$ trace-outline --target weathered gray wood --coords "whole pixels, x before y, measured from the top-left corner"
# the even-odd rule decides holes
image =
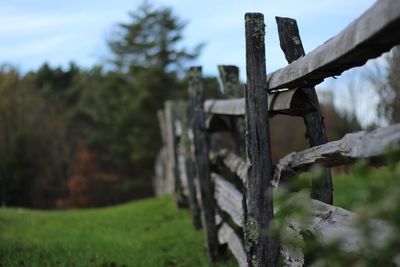
[[[232,152],[224,149],[219,152],[218,156],[222,159],[223,164],[233,173],[235,173],[241,180],[243,184],[243,185],[247,185],[247,169],[248,167],[243,159]]]
[[[166,156],[167,164],[168,178],[167,187],[168,187],[167,191],[175,194],[175,202],[178,207],[180,207],[183,201],[179,192],[180,187],[179,186],[179,176],[177,164],[177,159],[176,142],[175,133],[173,109],[173,105],[172,101],[166,101],[164,106],[165,124],[166,135],[167,143],[166,150],[167,148],[167,158]]]
[[[363,246],[363,235],[362,231],[357,224],[358,220],[357,215],[344,209],[327,204],[317,200],[304,198],[301,194],[297,194],[288,200],[285,206],[298,206],[300,202],[306,207],[309,212],[303,215],[306,220],[291,220],[285,219],[284,224],[284,234],[298,240],[299,247],[283,244],[280,248],[280,252],[284,260],[284,266],[304,266],[304,258],[302,252],[302,247],[304,244],[302,233],[308,231],[314,235],[321,244],[328,245],[339,241],[341,249],[346,252],[360,252]],[[223,203],[223,210],[227,212],[236,224],[239,220],[237,215],[242,209],[242,203],[240,200],[240,193],[232,185],[225,181],[219,176],[213,175],[219,185],[218,194],[224,195],[224,197],[216,196],[217,200],[218,204]],[[373,220],[370,225],[372,229],[373,239],[377,241],[373,244],[377,247],[382,246],[390,235],[393,233],[393,229],[382,221],[377,220]],[[227,199],[232,195],[231,200]],[[279,212],[279,207],[275,209]]]
[[[280,43],[282,49],[289,64],[305,55],[296,20],[289,18],[276,17],[276,20],[278,28]],[[324,123],[320,111],[318,98],[314,87],[302,88],[308,97],[308,100],[311,105],[315,107],[315,111],[308,112],[303,117],[307,130],[306,135],[308,138],[310,147],[312,147],[323,144],[328,142]],[[312,180],[311,197],[329,204],[332,204],[333,200],[333,187],[331,173],[328,168],[324,168],[324,176],[318,180]]]
[[[292,221],[287,224],[296,232],[307,231],[311,232],[318,242],[324,245],[334,244],[338,242],[341,250],[350,253],[355,252],[360,253],[365,252],[365,233],[360,226],[360,219],[358,215],[339,207],[337,207],[312,199],[305,199],[298,195],[288,200],[288,205],[298,206],[298,203],[302,203],[310,208],[305,221]],[[375,219],[373,220],[364,221],[364,224],[368,223],[370,230],[370,238],[375,241],[371,243],[372,247],[367,250],[380,248],[387,243],[394,231],[392,227],[384,221]]]
[[[155,174],[153,178],[153,186],[154,192],[156,196],[161,196],[172,193],[167,191],[168,188],[167,183],[167,176],[166,155],[166,151],[165,147],[162,147],[157,156],[155,164]]]
[[[230,250],[238,262],[240,267],[244,267],[248,266],[247,263],[246,253],[245,253],[241,239],[228,224],[224,223],[223,223],[218,233],[219,242],[222,244],[227,244]]]
[[[238,226],[243,226],[242,218],[243,212],[241,203],[242,199],[242,195],[239,190],[235,188],[235,186],[216,173],[212,173],[212,178],[214,182],[215,186],[214,196],[217,204],[223,211],[230,215],[231,219]]]
[[[212,261],[216,261],[220,255],[221,251],[218,242],[217,229],[215,219],[215,211],[213,193],[213,186],[211,181],[208,157],[208,144],[205,130],[205,113],[203,109],[203,92],[202,71],[201,67],[191,67],[189,71],[189,96],[192,100],[190,104],[193,114],[193,124],[192,126],[194,134],[195,157],[200,187],[202,206],[203,224],[205,227],[205,237],[209,255]]]
[[[382,0],[378,1],[360,17],[352,23],[341,32],[305,56],[295,61],[289,65],[268,75],[267,82],[267,88],[270,90],[281,88],[302,88],[316,85],[321,82],[326,78],[340,74],[344,71],[354,67],[363,65],[368,60],[379,56],[383,53],[388,51],[394,46],[400,43],[400,1],[396,0]]]
[[[197,190],[195,180],[195,167],[192,158],[186,158],[186,167],[188,176],[188,180],[189,200],[190,198],[189,205],[192,216],[192,221],[195,228],[196,229],[200,229],[202,228],[201,217],[201,211],[198,199],[197,198]]]
[[[177,158],[179,176],[181,188],[181,192],[183,195],[183,197],[188,198],[189,196],[189,190],[188,181],[186,164],[186,160],[184,156],[180,153],[178,155],[178,160]]]
[[[244,89],[243,85],[240,84],[239,75],[239,69],[237,66],[231,65],[219,65],[218,68],[220,76],[220,78],[222,86],[222,90],[225,97],[232,98],[240,98],[244,96]]]
[[[382,158],[388,148],[399,150],[400,140],[400,124],[396,124],[391,126],[377,129],[372,131],[362,131],[345,135],[342,139],[311,148],[298,152],[294,152],[282,158],[276,166],[272,183],[277,186],[281,177],[286,175],[286,173],[290,173],[307,168],[314,164],[320,164],[324,166],[331,167],[352,163],[361,159],[369,159],[373,164],[378,165],[383,163]]]
[[[243,219],[241,215],[243,211],[242,206],[242,195],[232,184],[228,182],[222,177],[218,175],[213,173],[212,176],[215,182],[216,191],[215,192],[215,197],[217,204],[220,208],[222,210],[227,213],[235,224],[239,226],[243,226]],[[285,262],[285,266],[303,266],[304,262],[304,258],[301,251],[301,248],[292,247],[283,245],[280,250]],[[286,233],[288,235],[292,235],[298,239],[302,239],[300,233],[300,229],[295,223],[291,223],[297,227],[295,228],[289,224],[285,225]],[[241,259],[235,256],[240,263]]]
[[[245,103],[244,98],[240,98],[236,99],[216,100],[213,99],[207,100],[204,103],[204,108],[205,112],[212,114],[229,115],[237,116],[244,115],[245,111]]]
[[[182,124],[181,150],[181,152],[184,158],[184,163],[186,168],[186,172],[188,191],[188,197],[189,207],[191,211],[192,222],[196,230],[202,228],[201,219],[201,211],[197,197],[197,191],[195,182],[196,176],[196,171],[193,158],[194,158],[194,152],[192,148],[193,144],[193,138],[191,138],[190,133],[192,133],[191,125],[193,125],[193,111],[190,105],[186,105],[186,113],[183,117]],[[192,103],[192,99],[189,99],[189,104]]]
[[[268,116],[268,98],[265,86],[266,82],[265,49],[264,37],[265,35],[265,28],[263,15],[259,13],[246,13],[245,18],[246,46],[246,61],[247,83],[246,93],[245,97],[246,101],[246,147],[248,167],[248,173],[246,198],[244,234],[247,257],[249,266],[278,266],[279,262],[279,247],[277,238],[268,233],[270,229],[273,217],[272,186],[270,182],[272,179],[272,165]]]
[[[288,90],[290,91],[285,91],[269,94],[268,101],[268,110],[271,115],[278,114],[286,114],[296,116],[301,116],[306,113],[310,111],[310,106],[297,106],[292,103],[296,103],[295,99],[297,95],[295,90]],[[226,99],[222,100],[212,99],[206,100],[204,103],[204,108],[207,113],[213,114],[226,115],[237,116],[241,116],[245,115],[245,98],[238,98],[236,99]]]

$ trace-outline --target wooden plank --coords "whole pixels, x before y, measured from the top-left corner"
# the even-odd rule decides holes
[[[178,162],[177,160],[178,166],[179,177],[180,181],[181,191],[184,196],[185,197],[189,197],[189,192],[188,179],[186,163],[186,158],[182,154],[178,154]]]
[[[240,267],[244,267],[248,266],[247,263],[246,253],[245,253],[241,239],[228,224],[224,223],[223,223],[218,233],[219,242],[222,244],[227,244],[230,250],[238,262]]]
[[[218,155],[221,159],[223,163],[231,172],[236,174],[241,180],[243,184],[243,185],[247,185],[247,169],[248,167],[243,159],[234,153],[230,151],[222,149],[218,154]]]
[[[204,108],[208,114],[206,122],[206,127],[209,132],[228,131],[233,131],[236,126],[235,119],[245,115],[245,100],[244,99],[229,99],[221,100],[209,99],[204,102]],[[304,115],[315,111],[315,107],[311,105],[305,91],[299,90],[291,90],[289,91],[277,92],[269,95],[268,101],[269,103],[269,116],[273,116],[277,114],[281,114],[293,116],[304,116]]]
[[[268,96],[265,90],[266,78],[265,53],[265,44],[264,40],[265,32],[265,28],[263,15],[259,13],[246,13],[245,18],[246,48],[246,61],[247,83],[246,93],[245,97],[246,101],[246,147],[248,166],[248,173],[246,197],[244,234],[246,251],[248,259],[249,266],[268,266],[275,267],[279,265],[279,251],[278,238],[272,235],[267,234],[271,226],[273,214],[272,186],[270,182],[272,179],[272,163],[269,130],[268,113]]]
[[[218,100],[214,99],[206,100],[204,103],[204,108],[205,112],[212,114],[229,115],[237,116],[244,115],[245,111],[245,103],[244,98],[237,98],[239,99],[234,99]]]
[[[354,67],[363,65],[368,60],[379,56],[383,53],[388,51],[394,46],[400,44],[400,1],[396,0],[382,0],[378,1],[360,17],[352,23],[341,32],[305,56],[295,61],[289,65],[268,75],[266,86],[269,90],[273,90],[281,88],[301,88],[314,86],[321,82],[326,78],[340,74],[344,71]]]
[[[281,48],[284,53],[289,64],[305,55],[296,20],[289,18],[276,17],[276,21],[277,23]],[[303,117],[307,130],[306,135],[308,138],[310,147],[312,147],[323,144],[328,142],[324,122],[320,110],[318,98],[314,87],[300,89],[305,92],[311,105],[315,107],[315,111],[306,113]],[[312,181],[311,192],[311,197],[329,204],[332,204],[333,200],[333,187],[330,169],[323,168],[324,176],[320,179]]]
[[[241,116],[245,115],[245,98],[238,98],[236,99],[209,99],[204,102],[204,109],[207,113],[214,114],[224,115]],[[268,103],[268,108],[269,112],[276,114],[292,114],[297,116],[308,111],[308,109],[300,110],[299,109],[291,111],[291,104],[297,90],[290,90],[288,91],[280,92],[269,94]]]
[[[358,215],[339,207],[333,206],[314,199],[305,199],[298,195],[288,200],[288,205],[297,206],[299,202],[309,207],[309,213],[307,219],[302,222],[298,221],[292,221],[288,224],[297,232],[310,231],[321,245],[329,245],[339,243],[339,248],[343,251],[349,253],[357,252],[358,253],[365,252],[365,232],[360,226],[360,219]],[[369,249],[374,249],[381,248],[385,245],[392,235],[394,230],[389,224],[381,220],[376,219],[367,221],[363,220],[364,224],[368,224],[370,230],[369,234],[371,239],[374,241]]]
[[[161,196],[172,193],[167,191],[167,176],[166,155],[166,151],[165,147],[162,147],[159,152],[157,156],[154,168],[155,168],[155,173],[152,181],[153,183],[153,189],[156,196]]]
[[[243,216],[242,204],[242,195],[239,190],[235,188],[235,186],[216,173],[212,173],[212,177],[215,186],[214,197],[219,207],[230,216],[233,222],[238,226],[242,226],[243,224],[242,220]]]
[[[205,113],[203,109],[203,92],[202,71],[202,67],[191,67],[189,71],[189,96],[191,100],[190,106],[192,107],[193,117],[193,124],[192,126],[194,134],[195,158],[200,187],[202,206],[203,224],[205,227],[205,236],[208,252],[211,259],[214,263],[220,256],[221,252],[218,242],[218,236],[215,218],[215,211],[213,193],[213,188],[210,175],[210,169],[208,159],[208,145],[205,130]]]
[[[362,131],[345,135],[342,139],[311,148],[298,152],[294,152],[282,158],[276,166],[272,183],[276,187],[282,177],[290,173],[307,168],[314,164],[320,164],[324,166],[330,167],[353,163],[354,161],[362,159],[369,159],[373,164],[377,165],[381,164],[385,154],[388,148],[399,150],[400,142],[400,124],[396,124],[391,126],[377,129],[372,131]]]

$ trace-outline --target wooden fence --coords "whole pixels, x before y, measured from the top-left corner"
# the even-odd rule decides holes
[[[363,64],[369,59],[377,57],[400,43],[400,0],[380,0],[340,33],[305,56],[295,19],[276,17],[281,47],[289,65],[266,76],[263,14],[248,12],[245,16],[246,42],[246,61],[247,83],[243,87],[239,82],[239,69],[234,66],[218,66],[226,99],[220,100],[203,100],[202,67],[193,67],[188,71],[189,85],[189,100],[185,102],[167,102],[164,109],[158,113],[164,145],[157,160],[154,183],[157,194],[174,193],[178,207],[189,204],[195,228],[204,228],[207,249],[211,260],[215,261],[222,255],[224,247],[228,247],[241,266],[278,266],[279,254],[283,257],[286,266],[304,266],[304,258],[301,249],[279,245],[277,237],[269,233],[274,215],[273,192],[280,182],[293,177],[295,173],[305,170],[317,163],[325,166],[323,179],[312,182],[310,207],[313,212],[308,224],[292,221],[286,222],[288,233],[301,240],[301,233],[306,230],[319,237],[321,242],[327,242],[341,235],[348,243],[343,250],[352,251],[359,249],[356,241],[361,236],[352,226],[358,215],[332,205],[332,179],[329,167],[352,163],[360,159],[368,159],[372,163],[378,165],[383,163],[382,158],[386,148],[399,149],[400,141],[400,124],[374,130],[348,134],[340,140],[328,143],[316,93],[314,87],[328,77],[340,74],[344,71]],[[303,117],[307,130],[307,136],[311,148],[284,156],[274,167],[271,158],[271,148],[268,118],[276,113]],[[376,223],[376,232],[382,239],[391,233],[383,223]],[[232,139],[235,145],[227,149],[220,146],[219,139]]]

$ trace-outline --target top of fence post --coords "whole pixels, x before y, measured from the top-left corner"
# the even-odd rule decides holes
[[[222,85],[222,88],[224,96],[228,98],[239,98],[244,96],[243,86],[240,84],[239,75],[239,69],[237,66],[233,65],[219,65],[218,68]]]

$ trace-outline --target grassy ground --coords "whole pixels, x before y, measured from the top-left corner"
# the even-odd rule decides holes
[[[191,224],[188,210],[176,210],[170,197],[139,201],[108,208],[84,210],[58,211],[47,212],[22,209],[0,209],[0,266],[100,266],[104,267],[129,266],[141,266],[145,267],[158,266],[210,266],[204,247],[204,240],[202,231],[195,231]],[[217,266],[236,266],[235,261],[231,258]]]
[[[133,202],[126,204],[108,208],[84,210],[54,211],[48,212],[23,209],[0,209],[0,267],[7,266],[100,266],[104,267],[137,266],[151,267],[156,266],[210,266],[204,247],[203,231],[195,231],[190,221],[190,215],[188,210],[176,210],[170,197],[159,198]],[[335,205],[352,210],[371,202],[375,202],[385,197],[391,188],[398,187],[398,179],[400,175],[400,164],[387,168],[367,168],[365,164],[356,164],[350,175],[335,175],[334,180],[335,190],[334,199]],[[218,266],[237,266],[234,260],[231,256],[227,261],[221,262]]]
[[[360,207],[367,206],[371,203],[375,203],[380,201],[386,197],[393,189],[399,188],[400,168],[400,164],[396,164],[389,167],[372,168],[368,168],[366,162],[360,162],[351,168],[350,174],[334,175],[333,179],[334,187],[334,205],[342,207],[351,210],[356,210]]]

